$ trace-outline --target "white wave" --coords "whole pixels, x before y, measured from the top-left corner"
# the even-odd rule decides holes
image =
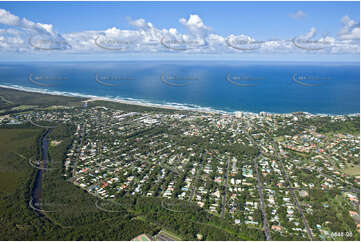
[[[5,83],[6,85],[0,84],[0,87],[12,89],[29,92],[33,92],[45,94],[72,97],[78,97],[91,99],[85,101],[91,101],[100,100],[135,105],[168,109],[188,111],[194,111],[208,113],[235,115],[240,112],[246,115],[258,115],[259,113],[252,112],[246,111],[230,111],[220,110],[209,107],[204,107],[194,104],[181,103],[171,102],[162,102],[164,103],[151,102],[147,100],[141,99],[116,97],[110,96],[100,96],[85,94],[74,92],[68,92],[51,90],[44,88],[39,88],[27,87]],[[304,112],[300,111],[311,116],[357,116],[361,113],[356,113],[340,115],[341,114],[319,113],[314,113]],[[265,112],[274,115],[287,115],[291,113],[283,113]]]
[[[208,107],[202,107],[197,105],[191,104],[186,104],[170,102],[158,103],[152,102],[142,99],[126,98],[106,96],[101,96],[91,95],[74,92],[55,91],[44,88],[39,88],[27,87],[16,85],[11,84],[5,85],[0,85],[0,87],[12,89],[29,92],[33,92],[52,95],[57,95],[71,97],[81,97],[91,99],[90,101],[100,100],[130,104],[151,107],[156,107],[168,109],[183,110],[187,111],[188,110],[201,112],[214,113],[225,113],[230,114],[233,112],[227,112],[222,110],[218,110]]]

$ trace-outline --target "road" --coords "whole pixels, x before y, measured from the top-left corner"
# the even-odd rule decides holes
[[[172,168],[165,164],[156,164],[152,162],[148,161],[144,159],[136,158],[138,159],[142,160],[141,161],[150,165],[157,165],[176,174],[176,175],[180,175],[182,172],[174,168]]]
[[[197,168],[196,172],[194,176],[195,177],[195,181],[196,182],[192,183],[192,189],[191,194],[188,201],[191,202],[193,198],[195,191],[197,187],[198,181],[200,176],[199,175],[200,172],[201,174],[203,161],[204,160],[202,156],[201,155],[201,160],[199,164],[199,166],[197,166],[198,170]],[[203,153],[203,156],[205,156],[205,153]]]
[[[311,230],[304,215],[303,211],[300,205],[299,204],[297,197],[294,191],[294,188],[291,182],[290,181],[288,174],[285,169],[281,158],[279,156],[278,150],[274,141],[273,140],[272,136],[267,132],[269,131],[265,131],[268,135],[269,137],[272,141],[272,145],[274,149],[278,163],[279,163],[283,173],[291,189],[290,190],[291,193],[295,204],[300,214],[307,232],[308,236],[310,240],[313,240],[313,238]]]
[[[339,169],[336,164],[336,163],[328,153],[326,152],[325,154],[330,162],[331,162],[335,170],[337,170],[340,174],[345,175],[343,170]],[[329,175],[323,174],[322,175],[329,178],[333,180],[337,180],[342,183],[346,186],[351,186],[353,185],[349,182],[344,180],[342,180],[339,178],[336,179],[336,178],[328,176]],[[358,191],[360,190],[353,187],[350,187],[350,189],[357,191],[358,195],[360,192]]]
[[[225,216],[225,210],[227,194],[228,186],[228,181],[229,165],[229,159],[231,158],[228,158],[227,161],[227,168],[225,172],[225,177],[224,182],[225,180],[224,186],[225,188],[224,193],[222,199],[222,206],[221,217],[224,218]]]
[[[79,150],[83,147],[82,146],[85,134],[85,130],[87,122],[85,122],[82,129],[81,138],[80,142],[78,146]],[[75,161],[72,173],[72,177],[75,177],[76,175],[76,169],[80,155],[81,152],[78,152]],[[80,134],[80,131],[79,132]]]
[[[325,155],[327,158],[330,164],[333,166],[334,170],[338,171],[340,174],[345,175],[344,170],[337,167],[336,161],[331,157],[331,152],[330,148],[325,150],[327,151],[325,152],[321,155]],[[337,179],[337,180],[342,183],[347,185],[345,186],[351,186],[353,185],[348,182],[343,180],[341,180],[338,178]],[[332,177],[329,176],[320,172],[320,174],[333,180],[336,180],[336,178]],[[354,192],[358,193],[359,194],[360,192],[358,188],[351,188],[353,187],[349,188]],[[327,136],[326,139],[325,137],[326,143],[332,143],[332,140],[331,142]],[[321,149],[319,143],[316,143],[316,145],[317,149]],[[312,132],[313,136],[314,135],[320,134],[316,132]],[[305,126],[302,126],[302,128],[304,128],[306,130],[309,128]]]
[[[264,231],[266,236],[266,240],[272,240],[269,230],[269,227],[267,218],[267,214],[265,210],[264,200],[263,193],[263,187],[260,178],[258,170],[258,159],[261,154],[260,150],[258,154],[254,159],[254,169],[256,173],[257,181],[257,189],[259,193],[260,199],[260,206],[263,216],[263,223]]]
[[[254,169],[256,173],[257,181],[257,189],[259,193],[260,199],[260,207],[262,212],[263,218],[263,225],[264,231],[266,238],[268,241],[272,240],[269,229],[268,219],[267,218],[267,214],[265,210],[264,200],[263,193],[263,187],[260,178],[258,170],[258,160],[260,155],[262,154],[260,148],[251,136],[246,130],[245,132],[249,139],[250,140],[251,140],[253,144],[257,145],[258,149],[258,153],[256,157],[254,159]]]
[[[2,100],[2,101],[7,103],[10,104],[14,104],[14,102],[7,100],[5,97],[1,96],[0,95],[0,100]]]

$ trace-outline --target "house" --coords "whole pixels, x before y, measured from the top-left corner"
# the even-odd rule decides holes
[[[350,210],[349,213],[352,218],[352,216],[356,216],[359,214],[357,212],[353,211]]]
[[[212,194],[218,198],[220,197],[220,191],[218,190]]]
[[[277,225],[272,225],[271,229],[279,232],[281,231],[281,227]]]

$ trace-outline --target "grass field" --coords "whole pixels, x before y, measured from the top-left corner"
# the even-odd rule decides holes
[[[23,110],[38,107],[34,105],[21,105],[16,107],[15,107],[10,110]]]
[[[347,168],[343,171],[348,175],[356,176],[360,175],[360,165],[356,165],[358,166],[350,167]]]
[[[139,235],[136,237],[131,240],[133,241],[151,241],[151,240],[147,235],[143,234],[142,234],[140,235]]]
[[[276,137],[272,138],[275,140],[273,141],[280,142],[284,141],[284,137],[282,136],[280,137]]]

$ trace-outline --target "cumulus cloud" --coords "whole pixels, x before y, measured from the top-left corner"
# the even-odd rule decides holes
[[[210,33],[208,32],[212,29],[211,28],[205,25],[202,20],[199,16],[195,14],[191,14],[189,17],[188,21],[184,18],[182,18],[178,21],[186,27],[191,34],[197,37],[204,37]]]
[[[315,37],[317,30],[316,32],[316,28],[312,27],[311,28],[305,35],[300,36],[301,39],[309,40],[310,39],[314,37]]]
[[[34,31],[38,33],[46,33],[52,35],[54,35],[53,26],[50,24],[35,23],[25,18],[21,19],[19,17],[12,14],[8,11],[3,9],[0,9],[0,23],[5,25],[23,28],[30,31]]]
[[[301,10],[299,10],[295,13],[291,13],[290,12],[289,17],[293,19],[298,19],[303,18],[307,15]]]
[[[344,16],[341,20],[343,26],[339,33],[339,38],[343,40],[359,40],[360,38],[360,22],[357,22],[353,20],[348,16]]]
[[[13,29],[3,30],[0,38],[1,40],[0,47],[7,50],[26,51],[28,48],[33,49],[47,49],[51,50],[60,49],[67,49],[71,47],[62,36],[53,30],[53,25],[50,24],[38,23],[33,22],[25,18],[20,19],[19,17],[12,14],[8,11],[0,8],[0,24],[6,25],[14,28]]]
[[[0,22],[1,24],[13,26],[18,25],[20,21],[19,17],[16,16],[11,14],[11,13],[3,9],[0,9]]]
[[[0,9],[0,24],[8,26],[8,29],[0,29],[0,52],[8,51],[13,52],[35,52],[42,48],[48,50],[60,50],[66,53],[115,53],[119,52],[140,53],[165,53],[181,51],[185,53],[225,54],[251,50],[260,53],[297,53],[306,51],[295,46],[291,40],[257,40],[250,36],[241,33],[236,35],[232,34],[225,36],[220,35],[212,31],[211,27],[207,26],[198,14],[191,14],[186,18],[182,18],[177,21],[185,27],[186,32],[182,33],[175,28],[161,29],[145,19],[128,19],[129,24],[134,29],[120,29],[114,26],[103,30],[75,32],[60,34],[55,31],[53,25],[33,22],[27,19],[16,16],[4,9]],[[328,49],[320,50],[331,54],[348,53],[359,53],[359,43],[353,40],[359,38],[359,28],[360,24],[346,16],[341,19],[343,26],[336,38],[329,36],[317,37],[317,30],[313,27],[306,33],[298,37],[299,39],[324,41],[330,44]],[[297,11],[297,17],[305,14],[301,11]]]

